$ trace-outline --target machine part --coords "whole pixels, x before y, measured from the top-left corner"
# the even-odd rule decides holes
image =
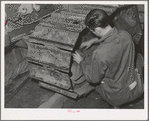
[[[64,49],[62,50],[66,49],[64,50],[69,51],[71,52],[73,50],[73,46],[71,45],[67,45],[63,43],[59,43],[55,41],[51,40],[48,40],[35,37],[29,36],[30,37],[29,42],[32,43],[38,43],[43,45],[47,47],[50,46],[54,46],[60,49]]]
[[[38,43],[32,44],[34,43],[28,43],[28,53],[27,57],[40,62],[48,64],[51,64],[62,69],[63,67],[66,71],[66,69],[69,70],[70,61],[71,57],[71,52],[66,51],[62,50],[59,49],[53,46],[52,48],[52,46],[48,46],[48,47],[41,44],[42,43]]]
[[[35,27],[35,31],[30,35],[33,37],[37,37],[43,39],[54,41],[60,43],[68,45],[70,45],[74,46],[76,42],[79,35],[79,33],[69,31],[71,30],[69,29],[73,29],[76,28],[76,29],[80,28],[80,26],[76,26],[70,25],[69,27],[67,23],[67,29],[64,28],[66,28],[64,24],[60,23],[47,23],[43,22],[45,23],[41,23]],[[82,28],[81,29],[82,31]]]
[[[74,92],[78,94],[78,97],[85,96],[95,89],[96,88],[92,86],[87,82],[86,82],[80,87],[75,89]]]
[[[37,79],[49,84],[56,86],[60,88],[62,88],[67,90],[71,88],[70,78],[69,78],[68,74],[63,73],[59,71],[55,70],[55,68],[51,68],[53,67],[49,68],[33,64],[30,64],[29,62],[30,73],[30,77]]]

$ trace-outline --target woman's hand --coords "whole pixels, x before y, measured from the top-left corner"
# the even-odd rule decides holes
[[[82,50],[84,48],[86,50],[91,47],[92,43],[90,40],[86,42],[83,42],[80,47]]]
[[[77,62],[79,65],[80,63],[83,59],[80,55],[79,53],[75,52],[73,55],[73,60]]]
[[[94,42],[98,40],[98,38],[94,38],[90,40],[82,43],[80,47],[81,49],[85,48],[85,50],[91,47]]]

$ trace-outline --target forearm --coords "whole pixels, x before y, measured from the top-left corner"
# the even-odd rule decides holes
[[[84,59],[80,62],[80,66],[83,72],[84,73],[86,69],[86,64],[84,60]]]
[[[92,42],[92,44],[96,44],[100,42],[101,42],[99,38],[96,37]]]

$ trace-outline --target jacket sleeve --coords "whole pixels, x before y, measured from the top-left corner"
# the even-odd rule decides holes
[[[94,57],[92,59],[91,63],[88,65],[85,60],[81,61],[80,65],[83,72],[85,76],[87,81],[91,83],[100,83],[104,77],[105,76],[106,66],[102,61],[99,56],[100,56],[99,53],[95,53]]]

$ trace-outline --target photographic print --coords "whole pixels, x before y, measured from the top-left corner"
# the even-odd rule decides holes
[[[34,120],[36,119],[41,120],[48,120],[61,119],[59,120],[76,119],[98,120],[143,119],[147,119],[147,92],[148,87],[147,72],[147,65],[148,61],[147,54],[148,50],[147,35],[147,24],[148,20],[147,1],[126,1],[53,1],[1,1],[1,22],[2,28],[1,35],[1,71],[2,69],[1,84],[2,93],[1,91],[2,118],[5,119],[15,120],[19,119]]]

